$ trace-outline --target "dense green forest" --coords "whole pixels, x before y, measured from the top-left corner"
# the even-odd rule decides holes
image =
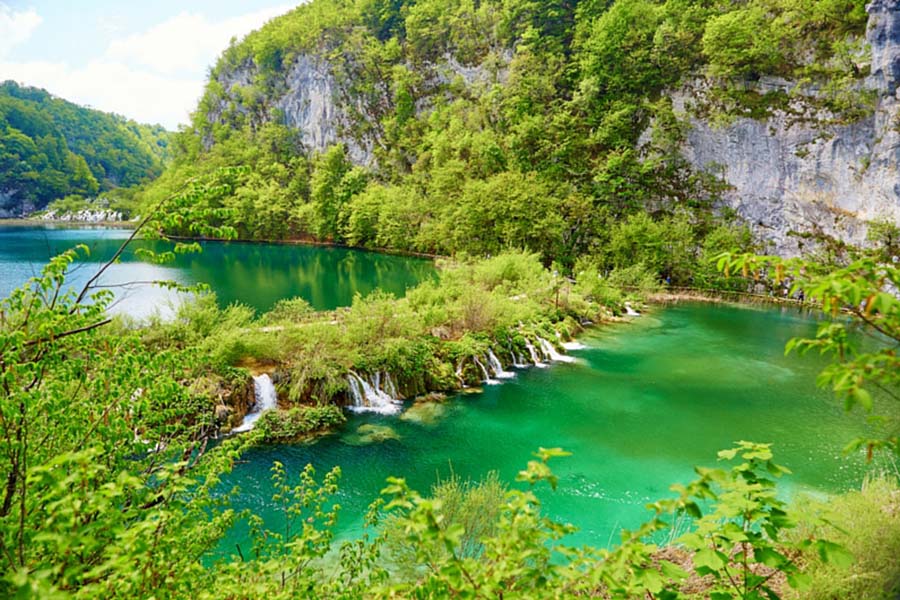
[[[856,85],[869,69],[862,41],[866,20],[863,0],[754,0],[747,2],[621,0],[617,2],[498,0],[475,2],[460,0],[318,0],[298,7],[228,48],[216,65],[190,127],[176,136],[173,165],[145,199],[149,206],[193,176],[215,181],[218,166],[246,166],[230,193],[198,205],[169,233],[189,234],[189,221],[231,226],[237,236],[252,239],[312,238],[359,246],[447,254],[489,255],[507,248],[526,249],[569,270],[580,256],[590,255],[606,270],[638,262],[676,283],[688,282],[698,257],[739,246],[748,250],[754,240],[730,212],[713,209],[724,186],[714,172],[693,171],[680,152],[688,114],[675,108],[668,92],[686,86],[695,101],[690,113],[725,121],[738,115],[763,116],[777,107],[828,108],[835,119],[853,120],[870,111],[870,97]],[[322,63],[334,82],[333,101],[342,113],[335,143],[326,149],[309,148],[278,100],[290,92],[289,74],[307,59]],[[764,77],[781,77],[797,83],[795,92],[759,91],[754,84]],[[812,83],[820,90],[815,96],[802,93]]]
[[[15,215],[44,207],[51,201],[74,195],[88,197],[119,187],[133,186],[150,180],[159,175],[169,154],[169,134],[160,126],[143,125],[119,116],[83,107],[53,96],[41,89],[20,86],[10,80],[0,85],[0,209]]]

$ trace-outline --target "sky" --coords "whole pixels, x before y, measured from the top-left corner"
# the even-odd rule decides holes
[[[35,0],[0,0],[0,79],[43,88],[61,98],[146,123],[159,123],[171,130],[186,123],[202,92],[209,69],[233,37],[241,38],[273,17],[288,11],[298,3],[286,0]]]

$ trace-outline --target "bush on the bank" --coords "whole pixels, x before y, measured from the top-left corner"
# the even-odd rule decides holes
[[[634,297],[642,297],[659,291],[662,287],[658,277],[642,263],[637,263],[627,267],[615,269],[610,272],[607,279],[610,285],[614,288],[626,290]]]
[[[331,429],[343,424],[346,420],[343,410],[339,407],[329,404],[316,406],[297,406],[284,410],[277,409],[264,412],[259,418],[253,430],[259,440],[268,443],[288,442],[297,440],[309,434]]]
[[[582,259],[575,265],[576,275],[576,284],[575,288],[579,294],[590,300],[608,308],[617,314],[624,312],[624,305],[627,300],[641,299],[661,289],[661,285],[656,275],[640,263],[613,270],[605,276],[600,271],[595,261],[588,259]]]
[[[308,301],[299,297],[278,300],[271,310],[262,316],[262,321],[269,324],[275,324],[283,322],[298,322],[315,314],[315,311]]]
[[[395,576],[410,582],[425,576],[429,567],[444,563],[451,553],[458,559],[479,557],[484,551],[483,540],[496,534],[499,517],[506,500],[508,487],[494,470],[479,480],[464,480],[452,471],[447,479],[439,479],[431,488],[429,499],[435,502],[439,529],[444,532],[462,528],[457,548],[450,549],[441,546],[421,548],[409,541],[406,529],[409,512],[401,510],[387,518],[383,525],[386,555],[395,569]],[[424,552],[425,560],[417,558],[418,552]]]
[[[828,523],[813,527],[801,527],[791,536],[796,539],[813,536],[830,539],[844,546],[855,558],[851,565],[839,565],[823,561],[817,554],[811,553],[805,557],[809,562],[808,573],[811,579],[810,587],[788,595],[799,600],[819,600],[853,598],[880,599],[897,598],[900,594],[900,523],[900,487],[896,473],[886,473],[880,476],[867,479],[860,490],[847,493],[827,500],[807,499],[808,506],[803,506],[804,510],[822,513]]]

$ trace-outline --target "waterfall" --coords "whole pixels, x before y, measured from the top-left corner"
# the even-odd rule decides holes
[[[349,409],[355,412],[373,412],[383,414],[396,414],[402,407],[402,403],[380,389],[380,373],[376,373],[371,383],[352,371],[348,373],[347,379],[353,404]]]
[[[463,377],[463,360],[461,360],[457,366],[455,373],[456,376],[462,386],[465,386],[465,381]]]
[[[490,385],[495,385],[500,383],[499,380],[493,379],[490,376],[490,374],[484,364],[477,357],[473,356],[473,360],[477,366],[481,369],[484,377],[483,382]]]
[[[258,376],[253,377],[254,383],[255,403],[250,413],[245,416],[240,426],[233,429],[231,433],[239,433],[251,430],[263,412],[273,409],[277,407],[277,394],[273,382],[268,374],[263,374]]]
[[[509,371],[505,371],[502,365],[497,357],[490,348],[488,351],[488,360],[491,367],[494,372],[495,377],[502,379],[514,378],[515,374]]]
[[[548,366],[542,362],[538,357],[536,349],[530,340],[526,340],[526,346],[529,352],[531,360],[535,366],[542,368]]]
[[[513,367],[518,368],[526,368],[530,365],[525,364],[522,356],[512,351],[510,351],[512,362]]]
[[[399,401],[399,394],[397,389],[391,377],[389,372],[385,371],[384,382],[384,391],[392,398]]]
[[[635,310],[627,303],[625,303],[624,308],[625,306],[626,315],[629,316],[639,316],[642,314],[641,313]]]
[[[382,390],[381,381],[381,372],[375,372],[371,377],[370,386],[375,390]]]
[[[574,340],[566,342],[563,341],[561,333],[557,331],[555,333],[558,340],[562,348],[568,351],[574,350],[578,350],[588,348],[583,344]]]
[[[551,361],[566,362],[574,362],[576,358],[560,354],[550,342],[542,338],[537,337],[543,352]]]

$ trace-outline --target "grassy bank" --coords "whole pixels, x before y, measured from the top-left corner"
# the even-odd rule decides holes
[[[724,290],[708,288],[672,287],[667,287],[651,294],[646,298],[650,302],[660,304],[672,304],[685,301],[692,302],[725,303],[751,304],[781,306],[812,307],[816,305],[808,301],[802,301],[797,298],[768,294],[760,294],[730,290]]]

